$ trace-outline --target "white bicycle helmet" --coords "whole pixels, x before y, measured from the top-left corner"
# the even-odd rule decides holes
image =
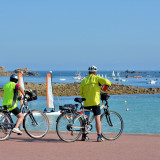
[[[87,71],[92,72],[97,72],[97,67],[93,65],[87,69],[89,70]]]

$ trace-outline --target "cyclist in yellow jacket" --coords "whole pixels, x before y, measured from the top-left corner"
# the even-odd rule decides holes
[[[107,79],[103,78],[99,76],[96,76],[97,71],[97,67],[93,66],[92,66],[88,68],[89,74],[89,76],[83,80],[82,81],[80,85],[80,96],[86,99],[86,101],[84,101],[84,108],[87,109],[92,110],[94,114],[95,118],[97,134],[97,141],[99,142],[103,141],[103,139],[101,135],[101,126],[100,113],[101,115],[100,106],[100,97],[101,85],[105,85],[110,86],[111,84],[111,82]],[[85,133],[85,131],[82,135],[82,141],[88,140],[89,139]],[[89,112],[87,113],[88,112],[84,113],[89,116]]]
[[[18,128],[22,121],[23,121],[24,117],[22,113],[18,107],[17,106],[17,101],[18,91],[20,91],[23,95],[24,97],[25,95],[25,93],[22,87],[18,84],[16,84],[18,81],[18,76],[14,74],[10,76],[10,82],[8,82],[8,83],[4,85],[3,90],[4,90],[3,97],[3,101],[2,105],[4,106],[5,105],[10,106],[8,110],[11,112],[18,118],[15,126],[12,131],[13,132],[18,134],[22,134],[22,132],[18,129],[20,128]]]

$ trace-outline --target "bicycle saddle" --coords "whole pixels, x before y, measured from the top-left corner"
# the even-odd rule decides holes
[[[77,102],[81,103],[87,99],[83,98],[75,98],[74,101]]]

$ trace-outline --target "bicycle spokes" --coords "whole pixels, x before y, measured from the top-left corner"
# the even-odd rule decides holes
[[[30,137],[35,138],[42,138],[47,132],[49,128],[49,122],[47,117],[43,112],[36,110],[34,110],[30,112],[26,115],[23,124],[24,122],[24,128],[26,132]]]
[[[116,112],[112,111],[109,111],[108,115],[107,113],[104,113],[101,117],[102,131],[102,135],[105,139],[110,140],[114,140],[118,138],[121,134],[123,130],[123,120],[121,116]]]
[[[9,115],[3,114],[5,113],[0,112],[0,140],[4,140],[8,138],[11,133],[12,127],[13,127],[13,123],[11,123],[11,121],[8,116]]]
[[[62,113],[58,119],[56,127],[57,133],[59,137],[63,140],[67,142],[76,141],[74,140],[78,139],[81,134],[82,130],[82,121],[80,117],[78,117],[73,113],[64,113],[63,115]]]

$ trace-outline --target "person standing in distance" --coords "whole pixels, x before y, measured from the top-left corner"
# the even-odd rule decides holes
[[[25,93],[22,87],[18,84],[17,85],[18,79],[18,75],[14,74],[13,73],[10,77],[10,82],[6,83],[3,88],[4,91],[3,96],[3,101],[2,105],[10,106],[8,110],[12,113],[18,118],[15,126],[12,131],[13,132],[21,135],[23,133],[19,130],[18,126],[19,127],[22,122],[24,118],[23,114],[22,113],[18,107],[17,106],[17,101],[18,91],[20,91],[25,98]]]
[[[93,66],[92,66],[88,68],[89,74],[89,76],[87,78],[83,79],[80,85],[80,96],[86,99],[84,102],[84,109],[88,109],[93,111],[95,118],[97,134],[97,140],[98,142],[102,142],[103,140],[101,133],[101,126],[100,113],[101,115],[100,106],[100,97],[101,85],[105,85],[110,86],[111,84],[111,82],[107,79],[103,78],[99,76],[96,76],[97,71],[97,67]],[[85,132],[86,131],[83,131],[82,136],[82,141],[88,140],[89,139]],[[85,112],[85,113],[89,118],[89,113],[91,112]]]

